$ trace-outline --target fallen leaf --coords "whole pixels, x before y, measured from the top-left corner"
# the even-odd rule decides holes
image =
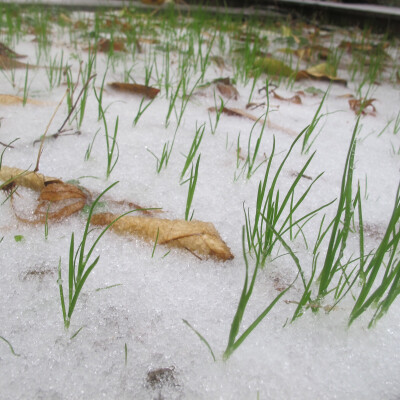
[[[0,69],[26,69],[26,68],[30,69],[34,69],[39,68],[36,66],[27,64],[16,61],[16,60],[5,55],[0,54]]]
[[[218,90],[222,95],[224,97],[228,99],[232,99],[237,100],[239,96],[239,93],[235,87],[230,83],[227,84],[223,82],[218,82],[216,85],[216,86]]]
[[[58,201],[70,199],[86,199],[86,195],[76,186],[69,184],[61,182],[53,182],[49,184],[42,189],[39,199],[45,201],[57,202]]]
[[[15,184],[21,186],[26,187],[39,192],[47,185],[53,182],[63,182],[57,178],[49,177],[42,174],[17,168],[13,168],[2,165],[0,169],[0,180],[5,181],[14,179]]]
[[[111,45],[113,50],[113,51],[117,51],[121,52],[126,51],[125,45],[123,40],[121,39],[117,39],[115,38],[112,40],[105,38],[100,38],[96,45],[97,50],[101,52],[109,52],[111,49]]]
[[[61,220],[81,210],[86,204],[88,196],[79,188],[73,185],[62,182],[52,182],[44,187],[41,192],[39,198],[39,204],[36,209],[34,214],[40,218],[34,222],[45,222],[46,218],[49,220]]]
[[[3,105],[12,105],[23,104],[24,100],[23,97],[5,94],[0,94],[0,104]],[[45,105],[49,103],[47,103],[39,100],[27,98],[25,101],[26,103],[36,105]]]
[[[272,76],[285,77],[290,77],[294,72],[290,67],[280,60],[274,58],[268,57],[257,57],[254,62],[254,67],[259,69],[260,71]]]
[[[320,45],[314,45],[312,46],[304,47],[299,49],[293,50],[293,54],[294,54],[302,60],[310,61],[312,60],[316,60],[320,59],[325,60],[327,59],[330,53],[330,49],[327,48]]]
[[[334,71],[329,67],[327,63],[322,63],[315,66],[309,68],[305,70],[298,71],[295,77],[296,81],[307,79],[329,81],[347,86],[347,81],[343,79],[339,78],[334,75]]]
[[[253,121],[257,121],[259,120],[261,124],[265,121],[243,110],[237,108],[233,108],[223,107],[222,112],[223,113],[230,116],[244,117],[249,119]],[[207,111],[216,112],[216,108],[215,107],[211,107],[207,109],[209,110]]]
[[[138,84],[114,82],[107,84],[110,86],[114,89],[118,91],[124,92],[147,97],[151,99],[155,98],[160,91],[160,90],[155,88],[139,84]]]
[[[374,105],[372,103],[377,100],[373,98],[372,99],[368,99],[363,98],[359,99],[352,99],[348,100],[350,108],[354,111],[356,115],[370,115],[375,116],[376,114],[376,109]]]
[[[153,38],[146,38],[140,37],[137,39],[139,43],[148,44],[159,44],[160,42],[160,40]]]
[[[264,119],[255,116],[243,110],[236,108],[230,108],[224,107],[222,110],[223,113],[229,116],[243,117],[262,124],[264,123]],[[279,130],[291,136],[296,137],[298,133],[291,129],[287,128],[281,126],[271,122],[271,121],[267,120],[267,124],[268,128],[272,129]],[[215,112],[217,108],[213,107],[209,107],[207,111]]]
[[[24,58],[27,56],[18,54],[8,47],[2,43],[0,41],[0,55],[3,55],[10,58]]]
[[[232,253],[220,236],[212,223],[207,223],[199,221],[172,220],[138,216],[124,216],[114,223],[110,228],[116,232],[122,234],[138,236],[146,240],[156,242],[160,245],[166,245],[173,247],[184,248],[196,254],[215,257],[223,261],[233,259]],[[119,216],[109,213],[101,213],[92,216],[91,223],[94,225],[107,226]]]
[[[299,95],[295,95],[289,98],[285,98],[279,95],[274,91],[272,91],[273,97],[278,100],[285,101],[291,103],[298,104],[302,104],[302,101]]]

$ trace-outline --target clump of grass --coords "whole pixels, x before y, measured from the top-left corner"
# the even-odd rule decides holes
[[[75,252],[75,245],[74,232],[71,236],[69,254],[68,281],[68,298],[64,297],[64,288],[62,279],[61,264],[61,257],[58,269],[58,281],[64,326],[67,330],[70,325],[71,318],[83,287],[87,279],[100,259],[100,255],[96,257],[94,261],[90,263],[91,256],[101,238],[110,227],[118,220],[128,213],[126,213],[117,218],[108,225],[98,236],[86,254],[85,250],[89,232],[89,226],[92,214],[96,206],[103,195],[119,182],[115,182],[106,189],[95,199],[90,208],[86,224],[81,241]],[[129,213],[137,210],[133,210],[128,212]]]
[[[273,146],[267,164],[266,170],[263,181],[259,183],[257,197],[255,214],[253,223],[249,227],[249,232],[251,236],[251,248],[256,250],[261,249],[260,258],[261,265],[265,265],[267,258],[271,253],[278,238],[275,233],[276,232],[281,236],[304,221],[308,221],[322,209],[328,206],[330,203],[324,205],[314,210],[299,218],[294,219],[295,212],[301,205],[309,193],[312,187],[324,173],[319,174],[309,185],[300,197],[295,202],[293,199],[297,185],[314,157],[315,152],[311,155],[302,168],[284,196],[277,190],[277,184],[282,170],[295,145],[300,139],[306,130],[303,130],[295,139],[286,154],[273,177],[270,177],[271,168],[275,153],[275,139],[274,137]],[[269,184],[268,191],[266,185]]]
[[[356,145],[356,137],[358,130],[359,118],[353,131],[347,156],[341,184],[341,190],[339,198],[337,211],[332,226],[331,234],[322,270],[318,279],[319,284],[317,301],[319,301],[331,291],[330,286],[335,275],[339,272],[346,272],[341,263],[347,243],[352,218],[354,214],[354,207],[352,195],[354,160]]]
[[[364,262],[360,262],[360,267],[358,275],[360,279],[361,289],[358,295],[354,306],[350,314],[349,321],[349,326],[369,308],[374,308],[375,312],[368,326],[371,327],[381,318],[385,315],[396,298],[400,293],[400,260],[398,251],[400,240],[400,228],[398,224],[400,220],[400,184],[396,194],[394,208],[383,238],[368,264],[364,269]],[[381,271],[383,272],[382,280],[378,286],[373,288],[374,283]]]

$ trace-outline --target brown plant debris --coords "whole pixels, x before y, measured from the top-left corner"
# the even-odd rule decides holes
[[[242,117],[247,118],[253,121],[258,121],[258,120],[262,123],[265,121],[243,110],[237,108],[233,108],[223,107],[222,112],[223,113],[229,116],[231,116]],[[217,109],[214,107],[210,107],[209,106],[208,111],[212,112],[216,112]]]
[[[363,98],[359,99],[353,99],[355,98],[348,100],[349,105],[352,111],[353,110],[354,111],[356,115],[370,115],[375,116],[376,114],[376,109],[372,102],[376,101],[377,100],[373,98],[371,99],[367,99]]]
[[[108,84],[110,86],[114,89],[118,91],[147,97],[151,99],[155,98],[160,91],[159,89],[151,87],[145,85],[128,83],[113,82]]]
[[[221,94],[222,96],[228,99],[232,99],[237,100],[239,97],[239,93],[235,87],[233,86],[228,77],[228,82],[221,81],[216,83],[216,86],[218,90]]]
[[[111,229],[120,234],[124,234],[138,236],[146,240],[156,242],[161,245],[167,245],[171,247],[183,248],[195,254],[214,257],[222,261],[233,259],[232,253],[220,236],[212,223],[197,221],[173,220],[136,216],[124,216],[112,225]],[[119,216],[109,213],[101,213],[92,216],[91,223],[94,225],[107,226]]]
[[[236,108],[231,108],[223,107],[222,112],[223,113],[229,116],[243,117],[259,123],[262,124],[264,123],[264,119],[259,117],[257,117],[243,110]],[[291,136],[297,136],[297,133],[291,129],[283,127],[272,122],[268,120],[267,121],[267,125],[269,129],[274,129],[279,130]],[[208,111],[212,112],[216,112],[216,108],[214,107],[210,107],[209,106]]]
[[[302,101],[299,95],[297,95],[297,94],[289,98],[286,98],[279,95],[273,90],[271,92],[274,98],[281,101],[284,101],[295,104],[302,104]]]
[[[0,70],[2,69],[6,70],[13,69],[24,69],[28,68],[29,69],[33,69],[38,68],[37,66],[26,64],[15,60],[15,59],[5,55],[0,54]]]
[[[12,168],[4,166],[0,169],[0,180],[5,181],[12,181],[3,189],[7,190],[8,185],[12,185],[12,190],[16,185],[25,187],[40,192],[39,202],[33,214],[35,219],[30,219],[22,217],[14,209],[17,219],[23,222],[36,224],[37,223],[43,223],[47,220],[59,220],[67,217],[79,211],[84,207],[89,196],[77,187],[63,182],[56,178],[47,177],[41,174],[30,171],[25,171],[18,168]],[[11,192],[11,201],[13,201],[13,197]]]
[[[96,45],[97,50],[101,52],[106,52],[108,53],[111,49],[111,47],[113,51],[117,51],[121,52],[126,51],[125,45],[123,40],[121,39],[117,39],[115,38],[112,40],[105,38],[100,38]]]
[[[3,165],[0,170],[0,181],[7,181],[12,180],[19,186],[26,187],[39,192],[47,185],[54,182],[61,183],[63,182],[57,178],[49,177],[42,174],[17,168],[8,167]]]
[[[49,220],[61,220],[81,210],[86,204],[88,196],[80,189],[75,186],[61,182],[52,182],[43,188],[39,197],[39,203],[35,211],[35,215],[39,218],[33,222],[45,222],[46,218]]]
[[[326,81],[337,83],[342,85],[347,86],[347,81],[343,79],[337,77],[334,70],[326,63],[322,63],[311,67],[305,70],[299,70],[295,76],[296,81],[307,79]]]
[[[13,105],[22,104],[24,103],[24,99],[23,97],[5,94],[0,94],[0,104],[3,105]],[[25,101],[27,104],[40,105],[45,105],[48,103],[39,100],[27,98]]]
[[[0,55],[2,55],[6,56],[10,58],[24,58],[27,56],[18,54],[8,47],[2,43],[0,41]]]

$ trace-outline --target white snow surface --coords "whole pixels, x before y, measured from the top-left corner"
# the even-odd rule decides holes
[[[131,126],[142,98],[118,93],[106,86],[103,98],[110,133],[119,116],[118,143],[120,154],[116,167],[106,180],[106,149],[103,123],[98,121],[98,106],[94,94],[90,91],[81,135],[60,137],[46,142],[40,162],[40,173],[67,181],[80,178],[80,184],[93,193],[99,193],[114,182],[120,181],[106,196],[116,200],[128,200],[146,207],[162,207],[165,218],[184,218],[188,184],[180,185],[179,177],[194,136],[196,125],[207,124],[199,151],[201,158],[198,179],[193,201],[194,219],[212,222],[235,256],[232,261],[200,260],[185,250],[173,249],[166,257],[167,247],[158,245],[152,258],[153,244],[107,232],[98,244],[92,258],[101,257],[83,287],[68,331],[64,330],[57,279],[60,257],[65,292],[68,284],[68,257],[71,232],[79,244],[86,220],[86,214],[78,214],[58,223],[50,222],[47,241],[43,225],[30,225],[19,221],[14,213],[26,215],[34,208],[38,194],[23,188],[18,189],[13,206],[4,193],[0,195],[0,298],[0,335],[11,343],[17,356],[12,353],[6,342],[0,340],[0,396],[1,400],[34,399],[389,399],[400,399],[400,305],[397,300],[373,329],[366,329],[372,314],[368,312],[348,328],[348,315],[354,303],[350,295],[330,314],[307,312],[292,324],[286,323],[297,305],[280,301],[226,362],[222,358],[243,285],[245,270],[241,239],[244,220],[243,206],[254,214],[258,184],[265,174],[265,164],[248,180],[242,177],[235,181],[237,136],[240,131],[242,154],[247,155],[247,140],[254,122],[244,118],[222,115],[215,134],[211,134],[207,108],[215,105],[212,92],[194,96],[188,103],[167,168],[156,174],[156,160],[147,149],[160,156],[164,143],[171,142],[176,124],[174,114],[168,127],[164,124],[169,102],[163,89],[136,125]],[[399,179],[400,157],[391,150],[400,148],[400,134],[393,135],[393,121],[382,134],[377,134],[399,113],[400,95],[398,84],[386,83],[373,86],[376,114],[363,116],[357,145],[354,182],[360,181],[363,192],[364,224],[370,228],[366,236],[367,248],[376,248],[389,220]],[[325,172],[312,189],[300,211],[304,214],[338,197],[347,150],[357,118],[342,95],[355,92],[355,83],[349,82],[348,87],[333,84],[322,110],[328,115],[321,120],[316,130],[323,129],[310,149],[317,152],[305,174],[313,178]],[[34,169],[39,146],[31,143],[41,136],[65,90],[64,85],[50,90],[45,69],[29,70],[29,97],[44,100],[46,105],[1,106],[0,142],[7,143],[18,137],[15,147],[4,152],[3,165]],[[271,98],[270,121],[284,129],[266,128],[257,161],[270,154],[274,136],[276,143],[275,170],[294,139],[291,130],[298,133],[310,122],[323,96],[306,94],[302,106]],[[261,270],[244,316],[241,331],[248,327],[278,293],[275,283],[288,286],[297,273],[291,257],[283,256],[270,262]],[[299,141],[284,167],[278,184],[283,194],[311,154],[302,155]],[[72,54],[78,54],[86,62],[87,54],[81,45],[75,51],[68,41],[68,35],[55,34],[50,53],[53,57],[62,50],[76,78],[79,64]],[[330,219],[336,211],[336,202],[306,225],[304,232],[311,248],[315,240],[323,213]],[[37,46],[29,35],[18,40],[13,49],[35,64]],[[22,69],[15,72],[16,89],[1,74],[0,93],[21,95],[26,72]],[[308,277],[311,272],[312,255],[300,236],[292,244]],[[144,82],[144,60],[150,45],[132,61],[126,56],[127,67],[134,65],[132,74],[138,83]],[[326,91],[328,83],[303,81],[288,90],[283,83],[276,91],[287,97],[310,86]],[[238,82],[239,99],[228,101],[228,106],[244,109],[251,90],[251,81],[245,86]],[[161,368],[168,368],[173,378],[153,387],[148,380],[148,373]],[[106,82],[123,81],[123,64],[123,59],[108,71]],[[65,101],[52,122],[49,133],[54,133],[68,115]],[[183,322],[184,318],[208,340],[217,358],[215,363],[203,342]],[[98,53],[96,69],[98,90],[105,70],[106,55]],[[283,299],[292,301],[299,300],[302,286],[299,279]],[[210,63],[205,81],[221,77],[220,70]],[[86,149],[99,128],[90,159],[84,162]],[[259,80],[252,101],[265,101],[265,95],[257,93],[264,83]],[[301,179],[298,195],[309,185],[309,180]],[[349,253],[357,251],[357,242],[349,243]],[[171,51],[171,70],[178,56]],[[252,150],[261,125],[256,125]],[[258,117],[265,109],[250,111]],[[15,240],[15,235],[24,235],[21,243]],[[222,76],[232,76],[232,70],[227,69]],[[106,290],[95,290],[119,284]]]

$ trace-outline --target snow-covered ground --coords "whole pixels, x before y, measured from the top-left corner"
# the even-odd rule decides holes
[[[118,116],[119,160],[106,180],[106,144],[103,121],[98,121],[98,103],[91,87],[80,135],[62,136],[45,142],[39,172],[65,181],[76,180],[92,193],[99,193],[115,181],[120,181],[107,195],[108,199],[131,201],[145,207],[162,207],[164,218],[183,219],[189,183],[180,184],[180,175],[197,127],[205,122],[205,132],[197,154],[201,154],[198,179],[193,201],[194,219],[212,222],[236,258],[228,262],[200,258],[184,250],[157,246],[152,257],[154,244],[108,231],[97,245],[92,258],[101,257],[84,285],[67,332],[64,328],[58,285],[58,268],[60,257],[64,286],[68,285],[68,257],[72,231],[77,245],[81,239],[87,214],[78,214],[60,222],[50,222],[47,240],[44,226],[22,223],[15,214],[27,216],[34,210],[38,193],[19,187],[12,204],[5,193],[0,195],[0,336],[11,344],[14,354],[6,341],[0,339],[0,399],[14,399],[394,399],[400,398],[400,305],[397,300],[373,329],[366,328],[373,312],[366,313],[347,328],[348,318],[354,302],[350,294],[330,313],[308,311],[292,324],[286,322],[293,314],[302,289],[300,278],[227,361],[221,360],[244,282],[245,266],[242,250],[243,207],[254,216],[258,184],[265,177],[265,162],[249,180],[243,175],[237,178],[244,161],[237,157],[237,140],[240,131],[240,157],[247,157],[249,134],[255,122],[247,118],[222,114],[215,133],[211,134],[210,119],[214,125],[216,115],[207,109],[214,106],[213,86],[194,92],[187,105],[167,167],[157,174],[154,154],[160,157],[165,142],[171,145],[176,127],[176,116],[173,111],[169,126],[164,126],[169,104],[164,87],[134,127],[133,123],[142,97],[118,93],[105,84],[102,102],[111,135]],[[360,94],[375,99],[376,112],[361,117],[355,159],[354,184],[361,184],[367,249],[376,249],[390,219],[400,174],[400,132],[394,135],[395,119],[399,116],[400,92],[392,71],[399,62],[396,44],[387,50],[393,61],[369,92],[362,88]],[[301,154],[301,141],[297,143],[283,169],[278,185],[283,195],[314,150],[316,154],[305,174],[313,179],[323,172],[302,205],[300,216],[338,197],[348,148],[356,120],[347,95],[357,96],[361,76],[346,86],[333,84],[320,112],[324,113],[311,139],[320,131],[308,155]],[[65,83],[50,90],[46,69],[40,68],[28,72],[28,97],[43,101],[43,105],[1,105],[0,143],[8,143],[19,138],[3,155],[3,165],[33,170],[40,145],[32,143],[42,135],[66,89]],[[275,92],[287,99],[302,90],[300,105],[270,97],[269,127],[265,130],[256,160],[256,166],[271,153],[274,136],[276,145],[274,172],[298,133],[311,122],[329,83],[306,80],[287,86],[284,79]],[[261,268],[240,329],[244,331],[283,288],[291,283],[297,272],[292,259],[277,244],[265,268]],[[165,52],[142,40],[142,53],[117,55],[104,82],[124,81],[124,71],[138,83],[144,83],[149,55],[155,54],[155,64],[163,75]],[[87,43],[79,36],[75,47],[72,36],[53,25],[49,55],[42,54],[38,64],[46,65],[63,51],[64,64],[70,64],[73,80],[78,76],[79,60],[88,61]],[[308,278],[311,274],[312,250],[323,214],[329,220],[335,215],[337,202],[321,212],[303,228],[309,249],[300,235],[291,243]],[[0,94],[23,95],[26,69],[18,69],[0,74]],[[225,67],[209,62],[203,82],[235,74],[229,48],[235,41],[226,39]],[[28,55],[19,61],[36,64],[39,46],[28,33],[10,44],[17,53]],[[236,82],[239,98],[225,101],[227,107],[246,110],[253,80]],[[172,92],[176,91],[180,52],[170,44],[170,67]],[[106,69],[107,53],[98,53],[95,68],[97,75],[94,86],[98,92]],[[68,114],[65,100],[52,121],[49,134],[56,132]],[[203,342],[181,321],[185,319],[208,340],[217,358],[215,363]],[[251,102],[265,102],[264,79],[257,80]],[[357,235],[353,233],[345,255],[358,254]],[[253,153],[262,124],[256,123],[250,148]],[[299,180],[298,197],[312,182],[306,178]],[[259,118],[267,110],[262,107],[246,111]],[[92,13],[67,16],[73,20],[94,18]],[[88,161],[84,154],[99,129]],[[203,53],[212,32],[203,32]],[[348,69],[339,67],[338,76],[348,79]],[[199,75],[199,71],[188,81],[191,90]],[[211,56],[220,55],[216,40]],[[271,46],[279,47],[269,31]],[[154,69],[149,84],[156,85]],[[4,26],[0,38],[7,39]],[[323,243],[320,260],[328,244]],[[182,99],[176,100],[179,111]]]

